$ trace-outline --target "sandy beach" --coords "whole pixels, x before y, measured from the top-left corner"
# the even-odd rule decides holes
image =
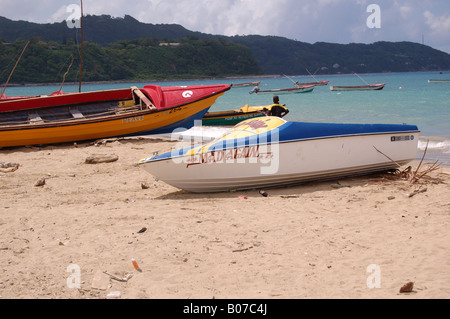
[[[412,184],[407,180],[386,174],[380,174],[267,190],[268,197],[261,196],[257,190],[210,194],[194,194],[171,187],[133,164],[155,151],[166,150],[175,143],[159,139],[118,139],[101,144],[83,143],[0,150],[0,161],[20,164],[12,169],[4,168],[0,174],[0,293],[1,299],[101,299],[110,298],[133,299],[250,299],[359,298],[416,299],[450,298],[450,167],[441,167]],[[97,154],[118,156],[118,161],[87,165],[86,158]],[[411,292],[399,293],[400,288],[409,282],[414,284]],[[413,171],[419,162],[412,162]],[[421,171],[428,166],[422,163]]]

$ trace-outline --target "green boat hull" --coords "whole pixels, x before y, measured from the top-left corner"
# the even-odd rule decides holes
[[[252,112],[250,113],[241,113],[222,115],[208,117],[208,113],[205,117],[202,118],[202,125],[209,126],[223,126],[234,125],[244,120],[250,119],[253,118],[265,116],[263,113],[257,112]]]

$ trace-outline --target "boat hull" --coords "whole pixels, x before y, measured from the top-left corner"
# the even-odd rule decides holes
[[[318,81],[316,82],[311,82],[303,83],[295,82],[296,86],[307,86],[311,85],[318,86],[327,86],[329,82],[330,81]]]
[[[275,94],[273,95],[289,94],[308,93],[313,91],[315,86],[316,85],[310,85],[306,86],[300,87],[281,89],[263,90],[254,91],[256,90],[249,91],[251,92],[249,93],[264,94]]]
[[[256,112],[241,113],[239,112],[215,112],[220,114],[216,114],[212,113],[208,115],[208,112],[202,119],[202,125],[209,126],[227,126],[234,125],[244,120],[265,116],[263,113],[254,111]]]
[[[385,126],[386,129],[373,131],[356,129],[354,134],[337,132],[343,129],[353,131],[353,127],[345,128],[341,125],[332,124],[326,125],[322,123],[317,125],[304,123],[306,132],[299,138],[281,137],[280,142],[270,143],[242,144],[236,143],[231,147],[194,153],[188,152],[182,157],[175,150],[170,157],[162,155],[139,162],[150,174],[172,186],[192,192],[220,192],[234,190],[287,186],[306,182],[338,178],[348,176],[366,174],[396,168],[400,165],[405,165],[416,157],[419,130],[414,126],[392,126]],[[314,130],[326,132],[323,136],[318,136]],[[330,133],[335,131],[334,135],[326,134],[327,126]],[[302,128],[301,124],[296,128]]]
[[[366,91],[381,90],[384,88],[385,84],[371,84],[373,85],[357,86],[330,86],[330,90],[333,91]]]
[[[450,83],[450,79],[430,79],[429,78],[428,83]]]
[[[255,106],[250,106],[246,105],[239,109],[231,111],[227,111],[211,112],[206,113],[202,120],[202,125],[211,126],[225,126],[234,125],[242,121],[253,118],[261,117],[265,116],[263,109],[271,110],[271,105]]]
[[[260,81],[256,81],[252,82],[242,83],[231,84],[231,87],[234,88],[246,87],[253,86],[257,86],[262,82]]]
[[[13,125],[0,125],[0,147],[48,144],[89,140],[104,138],[168,133],[178,128],[189,129],[194,125],[194,121],[202,118],[209,108],[229,87],[229,86],[201,98],[187,101],[170,107],[153,110],[146,109],[127,113],[118,112],[112,115],[89,118],[58,120],[49,122],[41,121],[33,124]],[[11,112],[5,112],[1,115],[7,115]],[[56,114],[59,109],[55,109]]]

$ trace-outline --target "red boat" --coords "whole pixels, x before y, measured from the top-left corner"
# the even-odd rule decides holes
[[[3,100],[0,104],[0,147],[58,143],[113,137],[169,133],[178,128],[189,129],[194,125],[194,121],[201,119],[218,97],[230,89],[230,85],[208,85],[165,87],[154,85],[147,85],[140,89],[136,87],[81,93],[72,93],[35,97],[16,97],[9,100]]]
[[[296,84],[294,85],[299,86],[306,86],[310,85],[319,86],[324,86],[328,85],[329,81],[318,81],[314,82],[300,83],[298,81],[294,83]]]
[[[235,84],[231,84],[232,88],[243,87],[253,86],[257,86],[262,82],[260,81],[256,81],[252,82],[240,83]]]
[[[13,111],[41,108],[52,108],[60,106],[91,104],[119,101],[132,100],[137,91],[135,87],[130,88],[117,89],[76,93],[63,93],[58,91],[49,95],[33,96],[19,96],[7,97],[0,99],[0,112]],[[159,110],[181,105],[188,100],[194,92],[196,96],[210,95],[212,92],[225,91],[231,87],[228,85],[207,85],[174,87],[163,87],[156,85],[146,85],[138,91],[142,91],[146,98],[152,100],[153,104],[156,105]]]

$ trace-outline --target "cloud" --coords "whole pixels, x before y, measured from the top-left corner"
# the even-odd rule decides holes
[[[68,11],[68,7],[67,5],[63,5],[54,12],[51,16],[49,20],[46,21],[49,22],[60,22],[65,20],[69,18],[70,14]]]
[[[429,26],[432,32],[445,33],[446,33],[450,32],[450,14],[448,13],[444,14],[440,16],[436,16],[428,10],[424,12],[424,16],[426,20],[426,24]]]
[[[449,41],[450,37],[450,13],[445,13],[439,16],[436,15],[427,10],[423,14],[425,18],[425,24],[429,27],[430,31],[427,38],[427,43],[432,43],[437,46],[441,48],[447,52],[450,52],[450,45]]]
[[[214,34],[221,34],[230,36],[240,34],[268,34],[276,32],[280,23],[278,11],[291,0],[281,0],[277,1],[269,0],[224,0],[220,1],[202,0],[191,1],[181,0],[148,0],[149,5],[148,12],[141,11],[137,18],[141,21],[151,23],[175,23],[180,24],[191,30]]]

